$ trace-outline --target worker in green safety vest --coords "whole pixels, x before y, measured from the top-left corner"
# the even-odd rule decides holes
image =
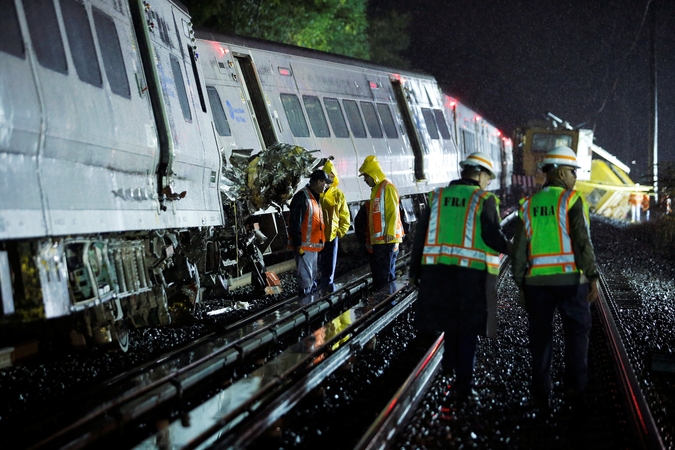
[[[452,181],[449,186],[432,191],[429,196],[429,206],[421,215],[414,237],[411,255],[409,282],[420,287],[416,307],[416,325],[421,332],[444,331],[444,354],[442,362],[443,373],[450,379],[454,376],[454,390],[460,400],[474,400],[478,394],[473,388],[473,374],[477,337],[489,334],[487,329],[489,310],[496,314],[496,296],[492,298],[494,307],[488,307],[488,280],[496,277],[499,271],[500,253],[509,254],[511,244],[501,231],[497,197],[486,189],[495,176],[492,158],[486,154],[476,151],[459,164],[462,168],[461,179]]]
[[[513,277],[521,292],[522,302],[528,314],[530,348],[532,356],[532,394],[534,407],[547,410],[550,406],[553,321],[555,308],[560,312],[565,336],[565,362],[564,383],[566,400],[573,405],[582,407],[585,403],[584,395],[587,383],[587,358],[591,321],[590,304],[598,298],[597,284],[598,276],[590,233],[588,208],[581,196],[573,190],[576,180],[576,171],[579,167],[575,153],[570,147],[560,146],[549,151],[539,166],[546,176],[546,181],[541,191],[521,200],[514,238]]]

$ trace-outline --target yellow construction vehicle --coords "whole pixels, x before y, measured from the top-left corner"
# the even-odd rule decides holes
[[[538,169],[538,164],[544,160],[546,152],[558,146],[567,146],[574,150],[577,155],[577,162],[581,167],[577,172],[577,181],[575,189],[583,195],[588,203],[592,212],[618,220],[626,220],[630,210],[629,198],[631,193],[641,193],[646,194],[652,189],[633,182],[629,176],[630,168],[593,142],[593,131],[588,129],[576,129],[566,122],[549,113],[550,122],[516,129],[514,135],[514,184],[520,187],[525,194],[538,190],[545,181],[544,174]]]

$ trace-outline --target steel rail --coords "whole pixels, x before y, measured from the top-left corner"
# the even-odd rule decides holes
[[[599,299],[595,304],[608,337],[610,349],[615,359],[621,389],[627,402],[627,408],[637,435],[644,449],[656,450],[666,448],[642,391],[625,348],[618,328],[611,312],[610,305],[604,293],[609,293],[611,298],[611,291],[602,275],[600,279]]]
[[[361,438],[353,450],[372,450],[390,447],[397,432],[409,418],[409,413],[415,410],[426,393],[433,383],[435,375],[439,369],[443,353],[444,334],[441,334],[429,349],[409,376]]]
[[[368,450],[388,448],[392,445],[397,434],[409,420],[417,406],[433,383],[435,375],[438,371],[441,363],[443,352],[444,334],[442,333],[422,358],[416,367],[368,429],[354,448],[354,450]],[[503,283],[508,271],[510,260],[503,254],[500,260],[500,270],[497,279],[497,286]],[[510,214],[502,221],[502,225],[516,217],[515,212]]]
[[[78,429],[89,426],[98,418],[103,422],[92,427],[106,434],[120,427],[123,423],[137,418],[199,383],[218,371],[242,358],[244,353],[249,353],[255,349],[257,343],[246,344],[255,340],[264,333],[271,333],[276,338],[291,331],[298,323],[284,326],[295,318],[304,323],[313,318],[318,314],[368,287],[369,283],[368,274],[357,278],[334,293],[295,310],[263,327],[226,344],[221,348],[197,358],[182,367],[166,369],[166,375],[151,381],[147,380],[143,373],[135,369],[132,377],[121,375],[103,384],[96,393],[113,389],[124,381],[128,381],[133,385],[131,389],[103,402],[98,401],[93,408],[72,422],[28,447],[34,449],[52,445],[55,441]],[[188,345],[161,357],[160,362],[154,361],[143,366],[145,370],[161,371],[161,367],[168,366],[181,355],[187,352],[195,352],[198,346]],[[223,336],[219,334],[208,340],[199,339],[200,346],[205,346]],[[115,409],[119,409],[132,403],[136,406],[132,408],[125,408],[125,414],[114,413]],[[86,442],[100,438],[99,431],[88,436]],[[238,328],[229,327],[225,332],[232,332]],[[51,422],[54,418],[48,417],[43,423]],[[76,439],[81,442],[83,436]],[[320,303],[325,305],[321,308]]]
[[[410,307],[417,297],[417,291],[405,286],[399,291],[373,307],[369,314],[364,316],[326,342],[295,366],[278,375],[275,380],[236,408],[220,418],[182,448],[189,449],[200,447],[206,443],[214,448],[242,449],[248,446],[278,419],[291,409],[311,391],[349,359],[383,329]],[[333,346],[349,335],[349,343],[333,351]],[[216,443],[215,435],[221,435]]]

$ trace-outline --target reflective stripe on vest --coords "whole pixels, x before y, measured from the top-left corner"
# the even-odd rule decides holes
[[[303,218],[301,229],[301,235],[302,239],[301,248],[307,251],[320,251],[323,247],[323,218],[322,209],[312,194],[309,188],[305,187],[302,191],[305,195],[307,200],[308,208]],[[320,223],[318,228],[314,226],[315,222]]]
[[[386,218],[383,210],[385,202],[385,186],[389,184],[396,189],[394,185],[385,178],[378,187],[375,197],[371,200],[370,219],[372,227],[372,231],[371,242],[384,241],[386,231]],[[403,227],[397,208],[397,220],[395,232],[395,238],[399,239],[403,237]]]
[[[457,265],[463,267],[470,267],[481,270],[487,268],[490,273],[498,273],[500,261],[499,255],[489,253],[478,247],[478,239],[482,244],[482,238],[478,235],[479,229],[479,218],[480,206],[483,200],[490,193],[476,188],[468,198],[468,205],[466,206],[462,230],[452,230],[452,232],[462,234],[454,235],[454,239],[448,235],[444,236],[439,236],[443,194],[445,189],[454,189],[451,187],[438,189],[432,193],[430,215],[427,236],[423,252],[422,264],[442,264]],[[446,241],[462,241],[454,244]],[[441,257],[450,258],[444,262]],[[446,229],[445,233],[451,230]]]
[[[567,212],[571,205],[571,201],[579,198],[574,191],[561,189],[555,210],[557,229],[558,250],[554,253],[537,253],[538,242],[533,242],[533,221],[538,220],[532,215],[533,200],[537,195],[541,195],[543,191],[531,197],[524,199],[521,205],[520,214],[524,224],[529,250],[527,275],[531,276],[578,272],[575,261],[571,239]],[[550,195],[548,188],[545,195]]]

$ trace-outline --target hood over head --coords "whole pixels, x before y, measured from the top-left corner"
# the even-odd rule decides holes
[[[332,174],[334,177],[333,183],[328,186],[333,187],[334,187],[338,186],[339,182],[339,180],[337,172],[334,165],[333,165],[332,161],[328,160],[324,165],[323,167],[323,171],[328,174]]]
[[[365,158],[363,163],[359,169],[359,176],[366,174],[372,177],[375,183],[379,183],[387,177],[382,170],[380,164],[375,155],[370,155]]]

